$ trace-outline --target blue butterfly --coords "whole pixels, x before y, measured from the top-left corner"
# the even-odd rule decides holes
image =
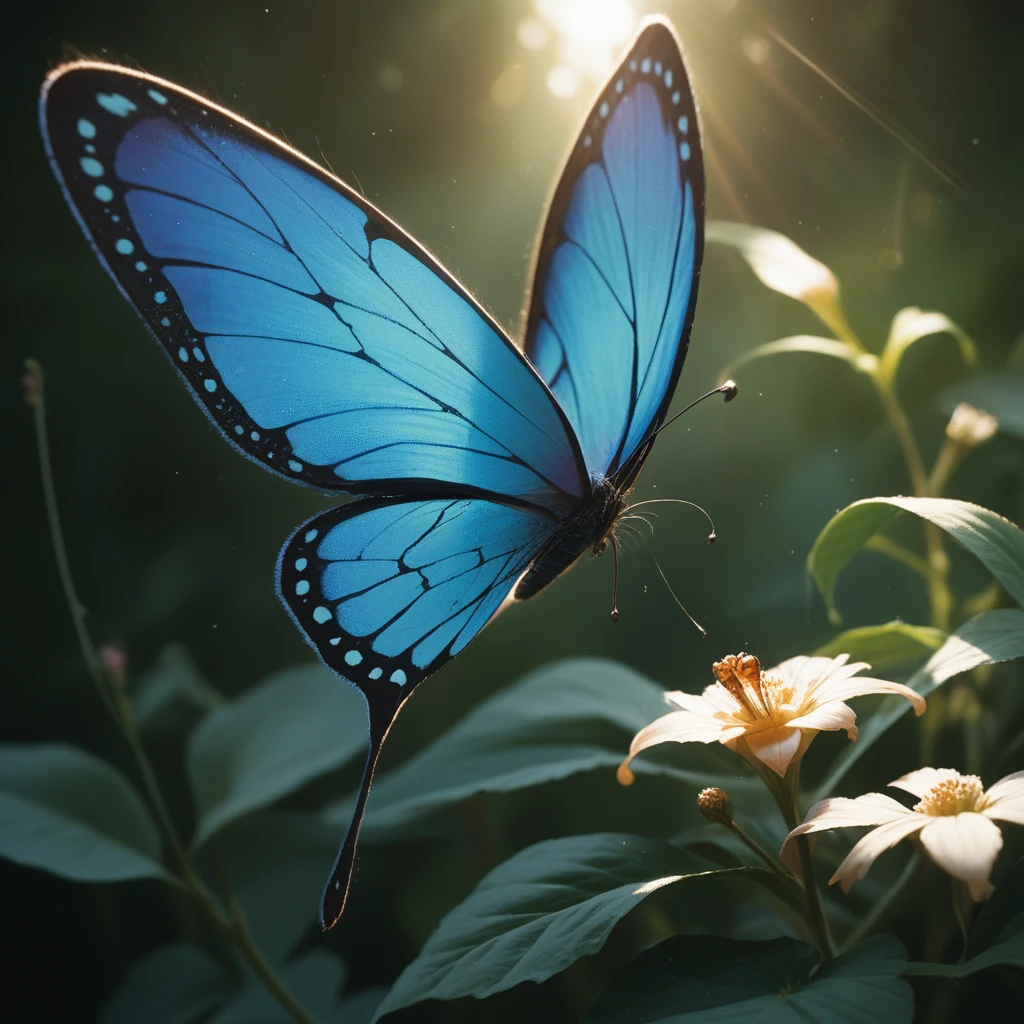
[[[233,447],[274,473],[322,491],[370,495],[319,514],[299,528],[281,550],[277,568],[278,595],[323,662],[363,692],[369,706],[370,748],[355,814],[322,900],[321,925],[329,929],[342,913],[350,882],[358,831],[379,750],[397,713],[418,683],[460,652],[505,603],[533,597],[588,550],[603,551],[668,411],[692,324],[703,245],[704,178],[696,109],[679,43],[665,20],[648,20],[592,107],[562,173],[538,247],[522,351],[463,286],[424,249],[360,195],[291,148],[229,111],[166,81],[113,65],[82,60],[56,68],[45,83],[41,103],[42,131],[54,171],[97,256],[160,343],[198,404]]]

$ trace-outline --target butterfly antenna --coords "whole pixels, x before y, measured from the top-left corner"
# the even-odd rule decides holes
[[[678,503],[693,507],[701,512],[707,520],[711,528],[711,532],[708,536],[708,543],[713,545],[717,539],[717,533],[712,519],[707,511],[701,506],[693,502],[682,499],[650,499],[628,506],[626,511],[630,512],[634,509],[642,506],[657,503]]]
[[[718,387],[697,398],[647,436],[647,442],[651,441],[661,432],[702,401],[717,394],[723,394],[726,403],[730,402],[738,395],[738,386],[731,378]]]
[[[659,563],[653,552],[647,543],[645,538],[641,536],[641,541],[651,557],[664,583],[678,606],[701,634],[706,637],[708,632],[695,620],[682,603],[674,591]]]
[[[613,597],[611,615],[612,622],[617,622],[619,618],[618,599],[619,567],[619,550],[617,540],[613,532],[610,536],[610,540],[613,552],[614,573],[613,582]]]

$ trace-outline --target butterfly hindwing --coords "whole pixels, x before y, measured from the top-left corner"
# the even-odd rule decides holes
[[[320,911],[321,926],[329,929],[342,914],[351,880],[356,844],[377,757],[393,720],[418,682],[460,652],[496,613],[559,524],[557,517],[541,509],[513,506],[477,498],[441,497],[429,499],[401,498],[365,498],[323,513],[301,526],[283,548],[278,562],[278,590],[296,623],[325,663],[362,691],[368,703],[370,747],[351,822],[323,894]]]
[[[432,257],[356,193],[288,147],[238,117],[168,82],[109,65],[80,62],[54,71],[43,92],[43,130],[54,168],[98,256],[163,346],[197,400],[229,442],[267,468],[320,489],[368,493],[417,493],[447,484],[469,493],[492,493],[566,513],[589,489],[581,454],[564,415],[532,367],[480,306]]]
[[[478,498],[438,497],[431,499],[366,498],[322,513],[299,528],[281,551],[278,574],[280,595],[297,624],[326,663],[365,692],[371,702],[387,694],[408,694],[416,684],[462,650],[491,618],[558,525],[558,518],[542,510],[498,503]]]
[[[683,361],[694,311],[703,242],[704,178],[696,109],[680,47],[670,27],[662,20],[648,22],[592,107],[556,189],[541,238],[526,325],[526,352],[563,406],[575,430],[592,476],[617,477],[627,485],[639,470],[651,432],[665,417]]]

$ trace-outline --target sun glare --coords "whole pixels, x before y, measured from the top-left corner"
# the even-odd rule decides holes
[[[528,49],[542,49],[548,43],[548,29],[555,41],[554,63],[547,77],[549,92],[560,98],[569,98],[577,93],[583,78],[602,79],[612,68],[618,51],[634,30],[638,18],[627,0],[534,0],[535,16],[523,20],[517,33],[520,43]]]

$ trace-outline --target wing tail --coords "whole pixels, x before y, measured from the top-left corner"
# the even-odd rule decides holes
[[[357,841],[378,759],[385,739],[408,695],[396,694],[396,700],[390,704],[383,704],[368,700],[369,718],[369,747],[353,813],[348,829],[322,895],[319,916],[320,927],[325,932],[333,928],[343,913],[354,872]]]

